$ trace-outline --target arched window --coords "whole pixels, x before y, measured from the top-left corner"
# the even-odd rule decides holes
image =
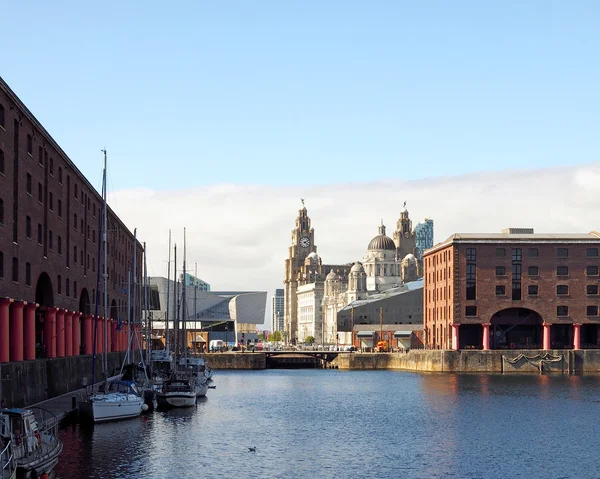
[[[0,104],[0,127],[1,125],[4,129],[5,127],[5,111],[4,106]]]

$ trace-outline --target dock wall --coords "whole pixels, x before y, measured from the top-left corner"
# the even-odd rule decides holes
[[[2,395],[8,407],[21,407],[34,404],[69,392],[80,388],[85,384],[91,384],[92,362],[93,355],[86,355],[49,359],[8,363],[0,365],[0,374],[2,382]],[[125,353],[121,352],[108,353],[108,368],[110,374],[120,367]],[[96,381],[101,378],[103,369],[101,356],[96,357]]]

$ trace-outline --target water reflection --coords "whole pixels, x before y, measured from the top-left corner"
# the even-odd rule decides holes
[[[569,477],[575,469],[581,478],[594,469],[598,378],[557,376],[417,374],[391,371],[278,370],[274,371],[218,372],[218,386],[199,407],[155,413],[145,418],[85,428],[74,426],[61,430],[66,449],[57,469],[59,479],[86,477],[118,478],[182,478],[247,476],[261,478],[363,477]],[[256,447],[256,453],[250,453],[247,447]]]

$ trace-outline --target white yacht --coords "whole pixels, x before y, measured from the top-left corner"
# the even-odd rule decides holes
[[[138,416],[148,408],[134,381],[128,381],[121,380],[108,382],[108,387],[100,387],[99,391],[93,393],[79,401],[79,410],[82,415],[96,423],[130,418]]]

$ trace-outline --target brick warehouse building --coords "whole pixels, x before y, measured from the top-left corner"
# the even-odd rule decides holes
[[[97,271],[103,267],[99,262],[99,223],[102,211],[102,198],[44,128],[0,77],[0,362],[32,360],[38,357],[58,357],[92,353]],[[126,350],[126,331],[117,331],[117,317],[127,318],[127,294],[125,290],[129,269],[133,270],[133,246],[137,247],[138,279],[142,271],[142,247],[116,215],[109,208],[107,213],[108,293],[108,352]],[[101,281],[100,291],[97,351],[103,352],[103,294]],[[99,152],[98,164],[103,160]]]
[[[424,342],[429,348],[450,349],[584,349],[600,347],[599,284],[600,250],[600,233],[578,234],[534,234],[533,229],[509,229],[500,234],[454,234],[445,241],[426,251],[424,255]]]

